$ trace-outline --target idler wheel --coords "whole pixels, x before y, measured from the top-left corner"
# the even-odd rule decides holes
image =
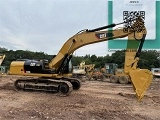
[[[74,90],[78,90],[81,86],[81,82],[79,80],[75,80],[71,82],[72,85]]]

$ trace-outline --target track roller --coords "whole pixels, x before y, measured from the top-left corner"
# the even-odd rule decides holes
[[[14,83],[16,89],[19,90],[35,91],[41,91],[48,92],[59,93],[63,95],[69,95],[73,89],[73,87],[71,83],[67,81],[61,80],[45,79],[18,79],[17,81],[16,79],[15,85]]]

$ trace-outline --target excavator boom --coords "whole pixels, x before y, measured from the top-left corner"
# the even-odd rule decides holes
[[[59,52],[54,59],[53,58],[49,64],[49,66],[52,70],[53,68],[58,69],[60,65],[61,64],[63,59],[66,54],[70,55],[71,54],[76,50],[79,48],[84,46],[87,45],[95,43],[102,42],[109,40],[113,40],[113,39],[126,37],[130,34],[132,33],[125,33],[124,34],[123,29],[119,29],[115,30],[101,31],[88,30],[85,30],[78,33],[72,37],[64,44]],[[96,28],[95,30],[97,30]]]

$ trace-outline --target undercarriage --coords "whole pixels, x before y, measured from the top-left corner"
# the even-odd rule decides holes
[[[70,78],[53,79],[41,78],[30,78],[26,79],[23,78],[16,80],[15,84],[14,84],[16,89],[18,90],[33,91],[41,91],[53,93],[60,93],[61,95],[65,95],[65,96],[69,95],[72,91],[73,90],[78,90],[81,86],[81,84],[79,80],[78,79]]]

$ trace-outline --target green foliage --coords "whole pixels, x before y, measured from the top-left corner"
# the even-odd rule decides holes
[[[160,53],[158,53],[158,52],[154,50],[155,51],[151,50],[149,51],[142,51],[141,54],[139,62],[138,61],[138,66],[141,68],[151,69],[152,68],[156,68],[160,67],[160,59],[157,59],[160,57]]]
[[[98,67],[104,67],[104,64],[107,63],[114,63],[118,64],[119,69],[124,67],[125,55],[125,51],[123,50],[120,51],[117,51],[110,56],[109,55],[98,57],[95,55],[87,55],[83,57],[73,56],[73,60],[77,61],[76,64],[75,63],[75,61],[73,65],[79,65],[79,64],[81,61],[85,61],[87,65],[88,64],[95,64],[96,66],[95,65],[96,69]],[[142,51],[140,57],[140,59],[138,63],[138,67],[144,69],[150,69],[156,67],[154,68],[159,68],[160,66],[160,53],[156,52],[158,51],[152,50],[150,51]]]
[[[122,51],[117,51],[110,56],[109,55],[103,56],[90,55],[80,56],[73,56],[72,60],[72,64],[75,66],[80,64],[80,62],[85,61],[86,64],[95,64],[95,68],[104,67],[105,62],[106,63],[114,63],[118,64],[119,68],[123,68],[124,64],[125,57],[125,53],[122,49]],[[22,50],[15,50],[17,51],[9,50],[0,47],[0,54],[4,54],[7,56],[2,64],[2,65],[7,66],[9,67],[10,63],[15,60],[18,59],[34,59],[39,60],[46,59],[50,61],[53,57],[53,55],[49,55],[44,53],[45,52],[34,52],[27,50],[26,51]],[[160,67],[160,53],[156,52],[158,51],[142,51],[140,57],[140,59],[138,63],[138,67],[143,69],[145,68],[150,69],[154,67],[156,68]]]
[[[6,56],[2,64],[4,66],[5,66],[9,67],[11,62],[18,59],[32,59],[39,60],[46,59],[50,61],[52,59],[53,55],[49,55],[44,53],[45,52],[34,52],[27,50],[26,51],[22,50],[18,50],[14,51],[12,50],[8,50],[4,48],[0,48],[0,54],[5,54]]]
[[[111,59],[112,60],[111,63],[115,63],[118,64],[119,69],[120,68],[123,68],[125,59],[125,52],[123,51],[116,51],[116,52],[112,54]]]

